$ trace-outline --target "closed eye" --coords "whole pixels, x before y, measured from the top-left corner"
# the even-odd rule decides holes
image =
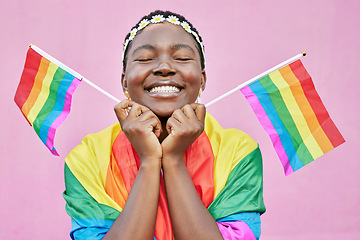
[[[149,62],[153,60],[152,58],[146,58],[144,59],[137,59],[134,61],[139,62]]]
[[[189,58],[175,58],[175,60],[180,61],[189,61],[193,59]]]

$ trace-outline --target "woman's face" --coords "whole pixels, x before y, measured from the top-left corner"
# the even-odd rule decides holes
[[[195,102],[199,92],[200,87],[204,89],[206,80],[205,71],[201,69],[200,56],[196,48],[195,41],[182,27],[169,23],[162,23],[160,24],[152,24],[148,26],[138,35],[133,40],[127,54],[126,72],[122,75],[122,83],[124,90],[127,90],[132,100],[149,108],[159,117],[170,117],[174,110],[180,108],[189,103]]]

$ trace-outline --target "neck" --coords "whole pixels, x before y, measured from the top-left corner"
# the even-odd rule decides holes
[[[163,118],[160,118],[161,123],[162,127],[162,131],[158,139],[159,139],[159,140],[161,144],[163,140],[169,135],[167,131],[166,126],[168,119],[167,117]]]

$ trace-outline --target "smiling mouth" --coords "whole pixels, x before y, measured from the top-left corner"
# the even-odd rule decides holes
[[[154,87],[148,90],[151,93],[177,93],[181,91],[181,89],[177,87],[173,86],[156,86],[158,87]]]

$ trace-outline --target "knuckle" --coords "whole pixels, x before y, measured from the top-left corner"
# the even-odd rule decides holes
[[[182,113],[182,110],[181,109],[177,109],[173,112],[178,114]]]

